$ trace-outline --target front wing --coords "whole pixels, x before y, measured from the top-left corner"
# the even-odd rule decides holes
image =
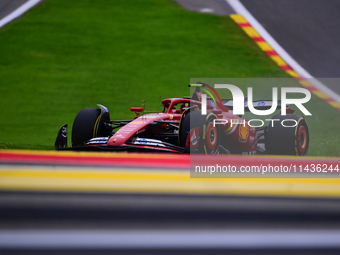
[[[116,146],[107,144],[109,137],[99,137],[93,138],[81,145],[74,146],[72,147],[68,147],[67,142],[67,123],[60,128],[55,144],[55,148],[58,150],[86,151],[119,151],[142,152],[164,152],[183,153],[185,152],[185,148],[169,143],[160,140],[145,138],[133,138],[129,140],[128,144],[120,145]]]

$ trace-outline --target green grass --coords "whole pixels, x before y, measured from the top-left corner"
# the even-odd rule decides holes
[[[55,0],[46,0],[26,14],[20,19],[0,30],[0,103],[1,109],[0,148],[18,148],[53,149],[54,140],[60,126],[65,123],[72,124],[74,117],[81,108],[95,107],[97,103],[107,106],[110,110],[112,119],[129,119],[135,116],[128,109],[132,106],[140,106],[145,98],[147,110],[159,109],[161,99],[169,97],[181,97],[190,94],[187,85],[192,77],[275,77],[284,78],[288,76],[254,44],[230,18],[196,13],[184,10],[170,0],[115,0],[79,1]],[[339,140],[339,112],[314,96],[308,107],[319,117],[310,120],[312,138],[311,142],[310,155],[327,155],[340,156]]]

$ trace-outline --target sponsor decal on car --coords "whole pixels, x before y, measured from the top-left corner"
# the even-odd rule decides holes
[[[147,140],[143,138],[142,139],[138,139],[137,142],[139,144],[144,144],[142,145],[147,144]]]
[[[216,105],[213,100],[209,100],[209,104],[212,108],[213,107],[214,110],[218,110],[217,109]]]
[[[246,126],[240,125],[239,140],[241,142],[246,142],[249,135],[249,131],[248,126]]]
[[[258,106],[265,106],[265,102],[263,101],[262,101],[258,103]]]
[[[124,138],[126,137],[121,134],[117,134],[116,132],[115,137],[119,137]]]

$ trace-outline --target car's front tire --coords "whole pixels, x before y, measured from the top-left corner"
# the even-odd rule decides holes
[[[83,144],[87,141],[95,137],[96,136],[97,126],[99,122],[101,114],[101,110],[100,109],[92,108],[86,108],[81,110],[80,110],[75,119],[73,123],[72,132],[72,146],[82,145]]]
[[[216,126],[213,125],[213,120],[217,118],[215,114],[209,111],[208,110],[207,115],[202,115],[200,110],[191,110],[186,112],[181,121],[179,130],[180,142],[179,141],[180,146],[185,147],[185,151],[189,153],[218,154],[219,147],[220,141],[220,129]]]

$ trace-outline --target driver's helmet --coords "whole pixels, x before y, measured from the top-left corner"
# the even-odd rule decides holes
[[[180,109],[181,113],[182,113],[187,109],[190,107],[190,103],[188,102],[184,103],[182,103]]]

